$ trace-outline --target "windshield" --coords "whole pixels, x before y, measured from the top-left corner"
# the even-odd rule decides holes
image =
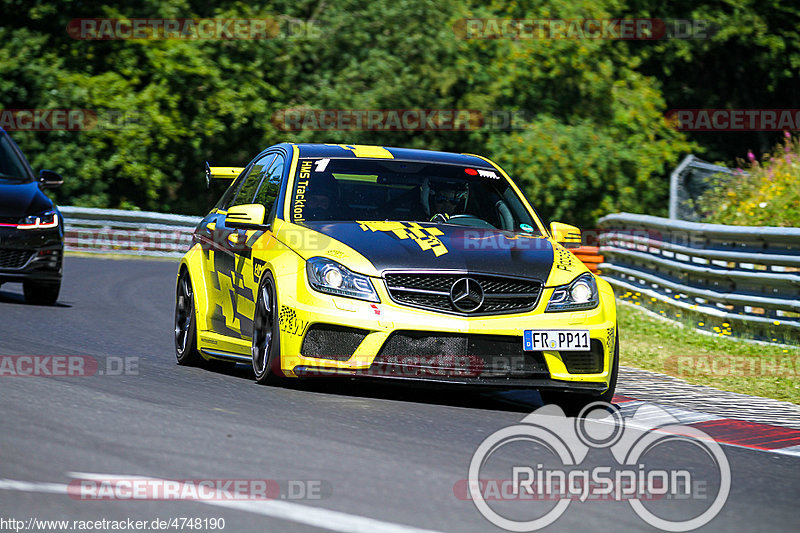
[[[0,179],[10,179],[27,181],[32,179],[27,167],[21,159],[14,147],[9,137],[4,133],[0,132]]]
[[[291,222],[328,221],[384,220],[445,223],[513,231],[538,232],[538,227],[506,180],[493,168],[464,166],[410,161],[363,159],[304,158],[299,160],[290,206]]]

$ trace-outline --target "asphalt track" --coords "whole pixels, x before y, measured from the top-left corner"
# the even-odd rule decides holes
[[[226,372],[176,366],[172,340],[175,262],[96,259],[70,256],[66,259],[64,287],[57,307],[41,307],[24,305],[18,285],[0,287],[0,356],[92,356],[107,373],[84,377],[0,377],[0,529],[10,529],[1,520],[58,519],[81,520],[151,520],[182,517],[226,519],[224,531],[435,531],[466,532],[501,531],[480,515],[471,501],[458,498],[453,488],[466,477],[473,451],[492,432],[516,423],[538,406],[535,393],[510,403],[505,395],[465,393],[453,390],[421,391],[406,387],[351,383],[301,383],[280,387],[257,386],[244,366]],[[723,445],[732,473],[730,496],[720,514],[700,530],[717,531],[795,531],[800,520],[800,457]],[[66,494],[71,480],[94,478],[133,478],[137,476],[173,480],[268,479],[284,487],[291,481],[318,481],[320,498],[280,499],[268,502],[194,501],[89,501]],[[547,531],[646,531],[655,529],[636,516],[627,502],[574,502]],[[699,476],[714,477],[713,469],[678,446],[664,446],[659,462],[666,468],[691,468]],[[133,365],[126,374],[108,370],[126,357]],[[589,454],[588,461],[608,465],[608,458]],[[680,517],[680,507],[665,510]],[[528,461],[548,461],[527,455]]]

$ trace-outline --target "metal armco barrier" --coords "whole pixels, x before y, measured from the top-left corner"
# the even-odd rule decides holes
[[[693,320],[695,325],[719,335],[730,335],[791,344],[800,344],[800,228],[749,227],[694,223],[643,215],[620,213],[600,218],[599,250],[605,259],[599,266],[604,278],[614,285],[622,299],[647,307],[667,317],[685,321]]]
[[[59,208],[65,218],[65,246],[68,251],[79,251],[93,253],[177,257],[182,256],[192,244],[191,234],[202,218],[189,216],[149,212],[64,206]],[[598,253],[598,247],[584,246],[571,251],[595,273],[603,258]]]
[[[137,255],[165,257],[181,257],[192,245],[192,232],[202,217],[197,217],[160,213],[64,206],[59,208],[65,218],[65,250],[103,254]]]

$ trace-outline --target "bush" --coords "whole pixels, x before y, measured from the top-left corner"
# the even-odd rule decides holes
[[[777,146],[771,154],[766,154],[760,163],[752,153],[748,153],[748,161],[740,161],[740,167],[746,167],[746,173],[740,168],[735,171],[733,176],[719,177],[715,180],[714,186],[701,197],[698,202],[700,212],[705,213],[704,222],[735,225],[764,226],[800,227],[800,139],[792,138],[787,131],[783,143]]]

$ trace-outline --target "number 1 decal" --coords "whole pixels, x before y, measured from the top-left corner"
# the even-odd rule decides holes
[[[324,172],[326,168],[330,161],[330,158],[324,158],[326,159],[321,159],[315,162],[315,172]]]

